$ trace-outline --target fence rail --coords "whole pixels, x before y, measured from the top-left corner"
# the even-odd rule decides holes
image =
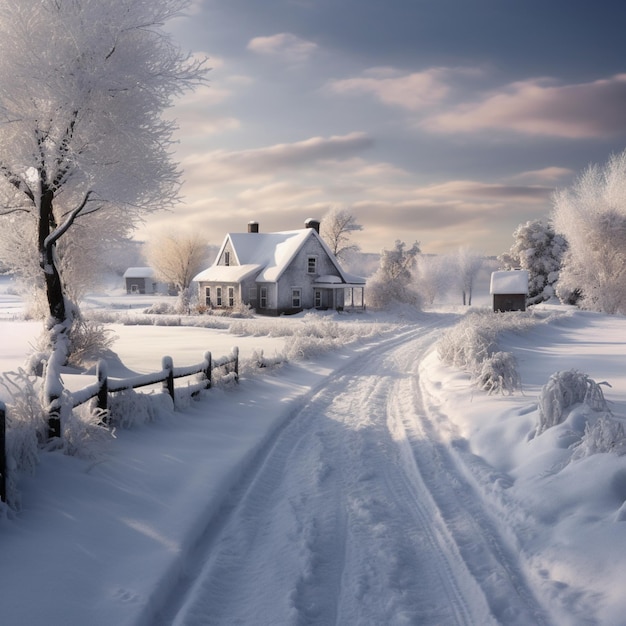
[[[236,346],[230,354],[214,360],[210,351],[205,352],[202,362],[192,366],[174,367],[172,357],[163,356],[161,370],[156,372],[125,379],[108,378],[107,366],[104,360],[99,361],[96,368],[96,382],[70,394],[72,399],[72,408],[75,408],[95,398],[97,408],[105,412],[102,419],[103,424],[108,424],[108,414],[109,394],[162,383],[162,390],[171,397],[173,404],[175,400],[175,389],[174,380],[200,374],[203,378],[192,387],[191,395],[196,395],[202,390],[211,388],[213,381],[213,371],[217,369],[226,369],[224,378],[238,382],[239,378],[239,352]],[[6,413],[5,406],[0,400],[0,501],[6,502],[6,470],[7,466],[6,449]],[[61,437],[58,398],[53,398],[52,407],[48,422],[49,436]]]

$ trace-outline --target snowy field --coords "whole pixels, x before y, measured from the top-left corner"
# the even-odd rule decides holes
[[[539,393],[554,372],[576,368],[600,383],[616,424],[626,419],[626,320],[558,306],[537,308],[526,330],[500,335],[498,348],[515,355],[523,387],[512,395],[489,395],[475,388],[467,372],[441,364],[436,342],[464,316],[460,307],[442,307],[411,316],[378,318],[374,314],[242,320],[215,319],[215,328],[130,324],[128,316],[112,325],[119,370],[141,373],[159,369],[161,356],[170,354],[178,366],[199,362],[205,349],[220,357],[236,345],[241,349],[243,375],[240,385],[214,389],[174,412],[164,403],[155,420],[117,431],[96,458],[84,459],[42,451],[36,472],[19,478],[20,510],[0,513],[0,623],[7,626],[118,625],[428,624],[613,625],[626,624],[626,456],[596,452],[584,435],[585,425],[601,418],[587,405],[575,405],[563,423],[536,435]],[[20,303],[4,284],[0,292],[1,373],[19,368],[39,331],[39,324],[21,320]],[[90,308],[119,316],[141,315],[146,299],[106,295],[89,299]],[[288,364],[258,371],[249,365],[254,354],[262,350],[266,356],[290,354]],[[310,342],[312,329],[342,330],[334,344]],[[484,293],[474,301],[484,305],[489,299]]]

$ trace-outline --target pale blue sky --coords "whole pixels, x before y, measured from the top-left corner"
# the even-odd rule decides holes
[[[377,252],[400,238],[408,243],[418,239],[424,252],[448,252],[465,245],[492,255],[508,250],[517,224],[549,215],[553,189],[568,185],[590,163],[603,161],[626,147],[626,3],[614,1],[522,0],[195,0],[187,17],[174,24],[175,36],[186,49],[209,56],[210,84],[178,102],[171,112],[181,124],[177,154],[185,173],[184,202],[174,214],[155,216],[147,230],[186,226],[204,232],[211,243],[220,243],[225,233],[245,230],[247,222],[255,218],[264,231],[300,228],[307,217],[321,217],[333,205],[349,208],[365,229],[354,238],[365,251]]]

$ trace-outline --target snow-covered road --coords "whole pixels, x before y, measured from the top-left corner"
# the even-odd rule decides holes
[[[161,601],[160,623],[190,626],[213,624],[362,624],[542,624],[550,621],[528,585],[511,537],[504,537],[464,466],[462,448],[442,422],[446,417],[423,407],[418,371],[419,364],[439,334],[440,328],[418,328],[381,344],[346,365],[303,404],[299,403],[275,436],[261,450],[204,533],[178,585]]]

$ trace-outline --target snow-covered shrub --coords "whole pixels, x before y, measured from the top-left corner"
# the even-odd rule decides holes
[[[17,476],[18,472],[33,473],[38,463],[39,457],[39,444],[44,440],[47,430],[47,416],[42,405],[37,387],[38,379],[27,375],[25,371],[21,369],[16,372],[7,372],[0,377],[0,385],[6,389],[12,400],[6,407],[6,445],[7,467],[7,500],[11,507],[19,509],[19,493],[17,487]]]
[[[609,412],[609,410],[600,385],[608,385],[608,383],[597,383],[586,374],[574,369],[554,373],[543,387],[539,397],[539,422],[537,426],[536,434],[540,434],[549,428],[561,423],[567,416],[571,408],[578,404],[585,404],[594,411],[603,412]]]
[[[143,312],[148,315],[173,315],[179,313],[176,307],[170,303],[166,302],[155,302],[150,307],[146,308]]]
[[[230,310],[230,317],[237,318],[252,318],[254,314],[254,309],[249,305],[245,303],[238,301]]]
[[[437,344],[438,354],[443,363],[468,371],[477,385],[488,392],[510,393],[521,386],[513,355],[499,351],[498,336],[504,332],[523,332],[538,322],[529,315],[518,312],[504,313],[485,312],[472,312],[464,316],[459,323],[443,334]]]
[[[626,454],[626,436],[623,425],[608,413],[602,413],[594,422],[587,422],[584,434],[580,442],[575,448],[572,456],[572,460],[583,458],[594,454],[611,452],[620,455]]]
[[[483,361],[476,379],[477,386],[490,394],[495,393],[506,394],[511,394],[521,386],[521,382],[514,356],[508,352],[499,351],[492,354]]]
[[[74,319],[69,332],[69,345],[68,366],[80,367],[86,363],[94,362],[104,354],[109,351],[117,338],[112,330],[108,329],[99,321],[79,317]],[[45,364],[52,349],[52,337],[49,330],[44,330],[35,341],[33,345],[33,351],[28,356],[25,365],[26,371],[30,374],[41,376]]]
[[[266,357],[263,350],[254,350],[251,357],[240,364],[242,373],[248,372],[251,369],[260,369],[278,367],[288,362],[288,357],[284,354],[277,354],[273,357]]]
[[[170,413],[173,409],[173,404],[169,395],[164,393],[142,393],[129,388],[109,395],[109,423],[113,426],[127,428],[155,421],[163,412]]]
[[[64,391],[62,402],[61,420],[63,431],[61,441],[61,445],[65,454],[85,459],[95,459],[101,456],[107,443],[113,438],[113,432],[101,423],[107,412],[103,411],[92,406],[92,403],[86,403],[76,409],[71,410],[71,393]]]
[[[111,329],[106,329],[102,323],[81,318],[75,321],[70,332],[70,340],[71,350],[68,364],[79,366],[87,362],[94,362],[112,347],[117,337]]]

